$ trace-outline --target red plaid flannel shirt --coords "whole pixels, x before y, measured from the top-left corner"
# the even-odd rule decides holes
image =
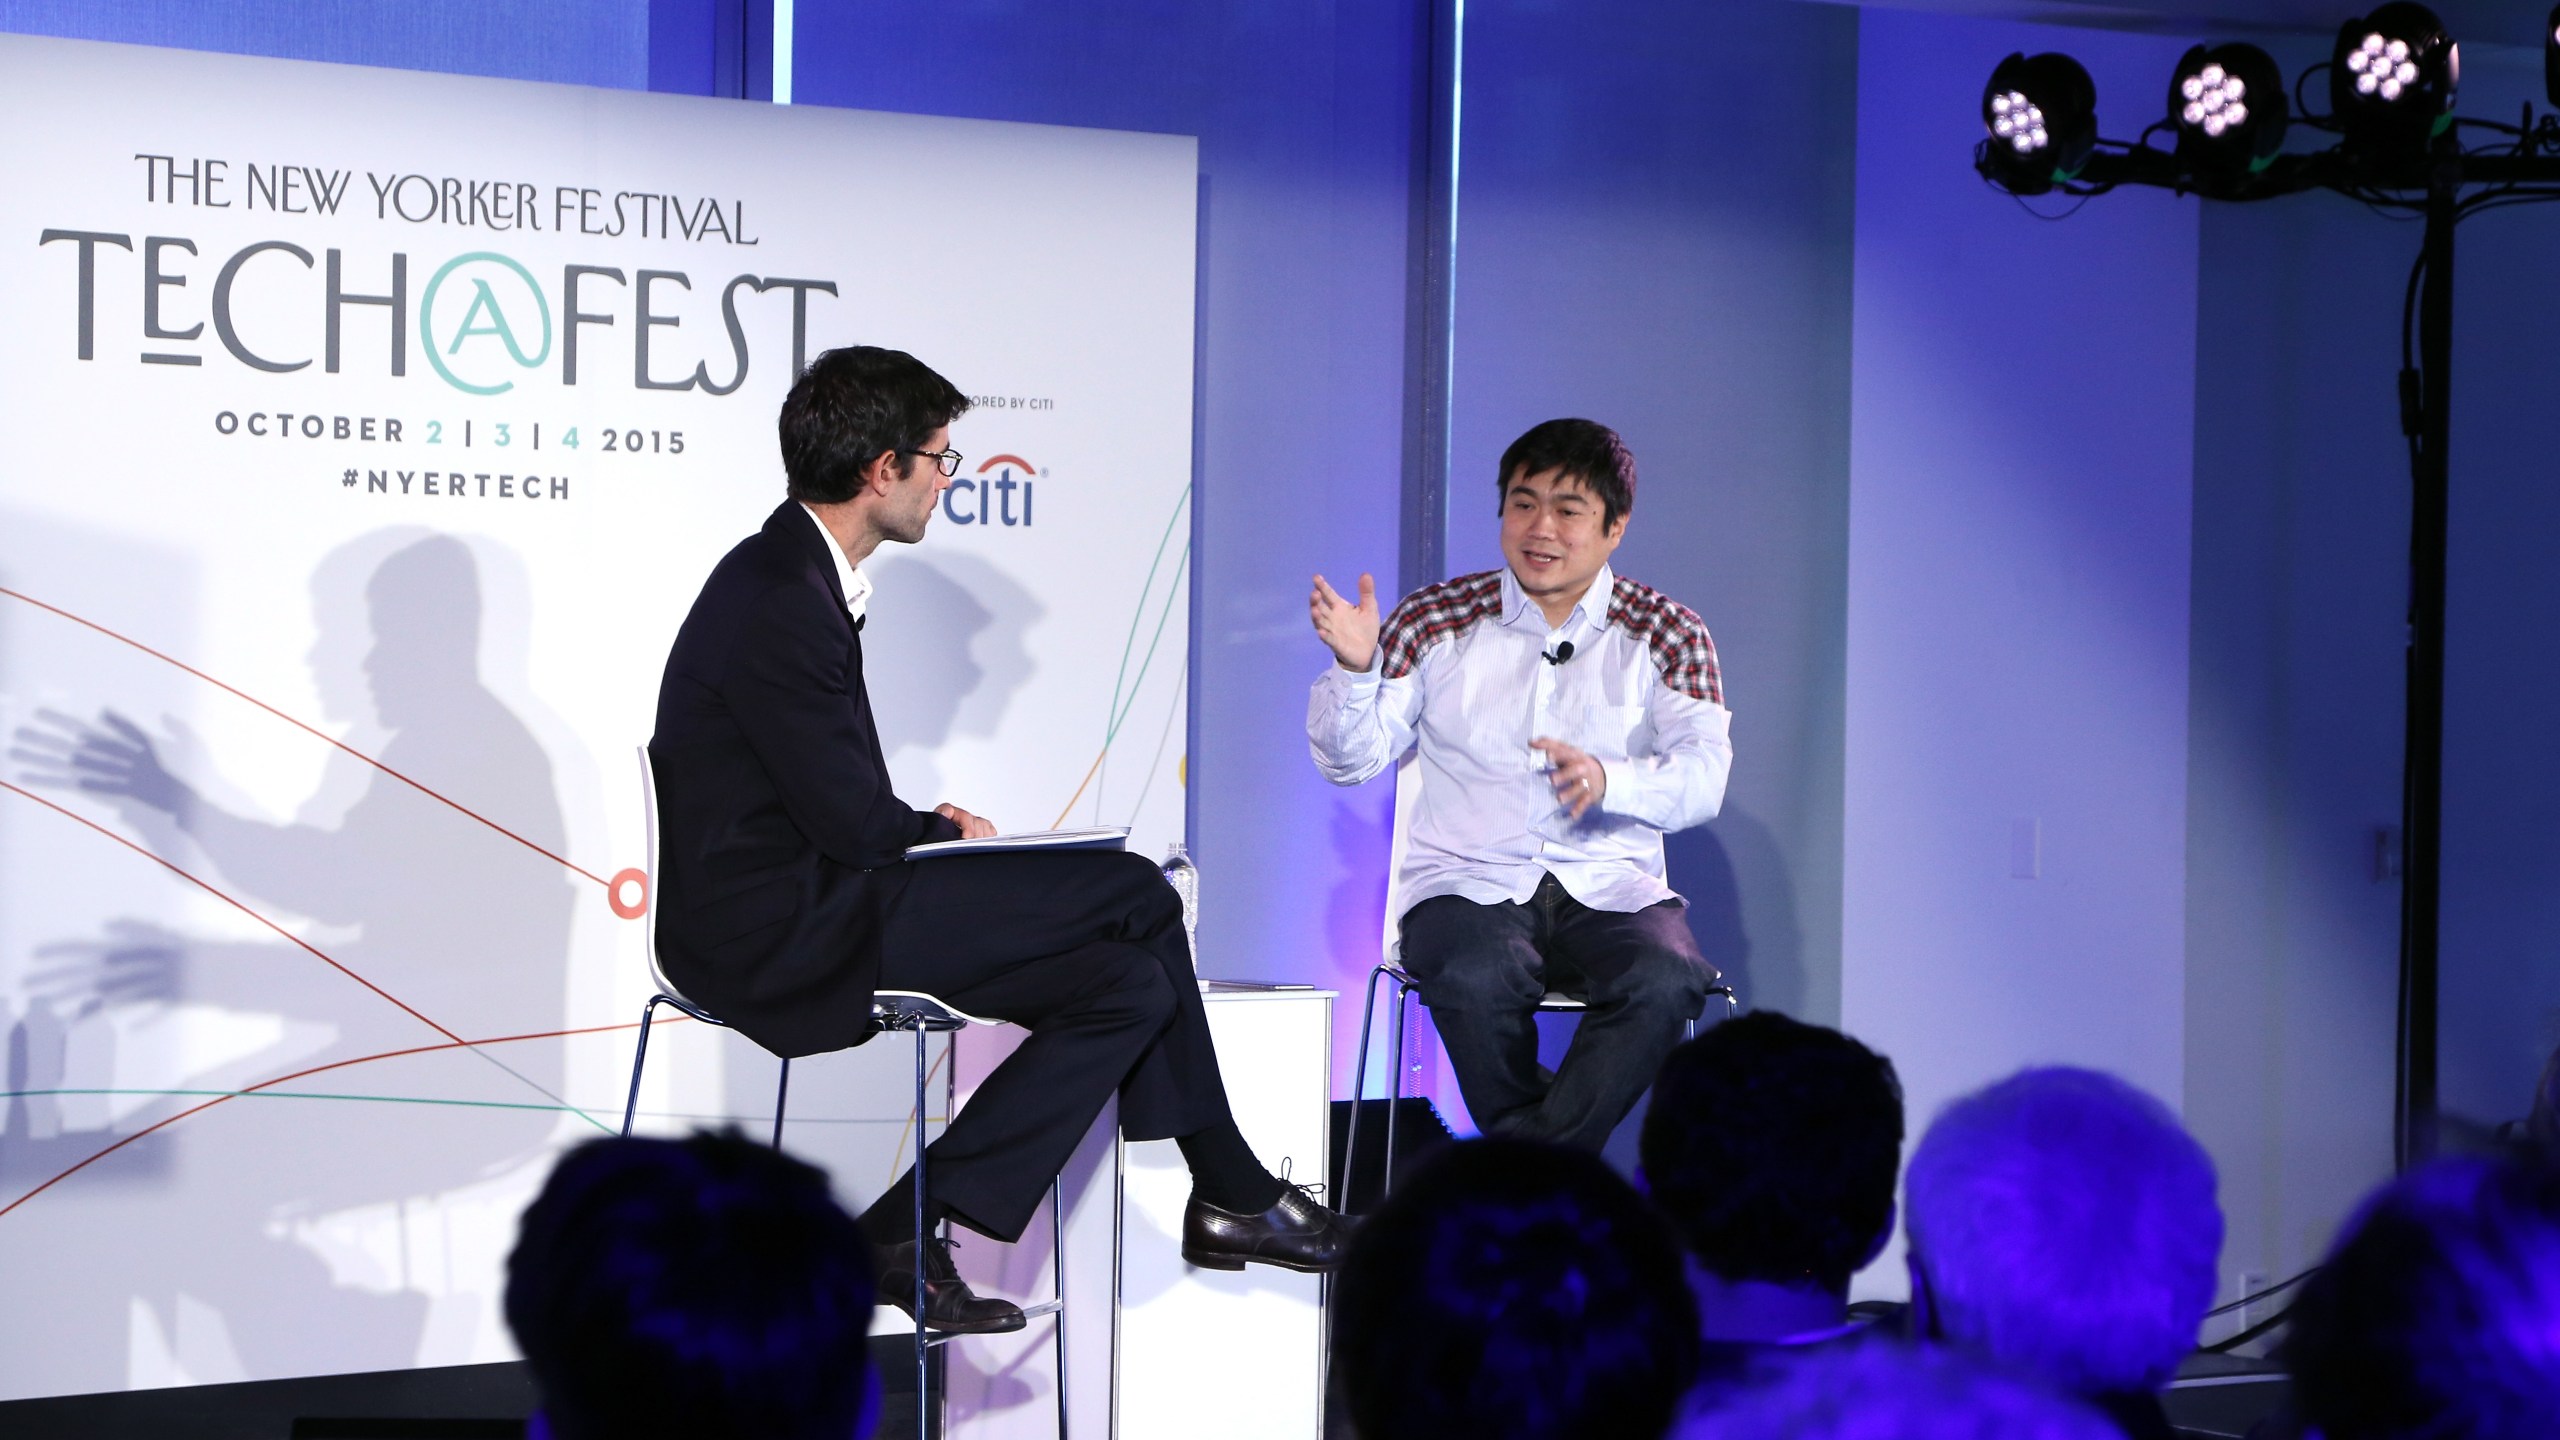
[[[1714,643],[1697,614],[1653,589],[1622,576],[1615,577],[1605,621],[1646,643],[1666,687],[1695,699],[1722,705],[1721,678]],[[1409,675],[1432,646],[1501,615],[1501,570],[1469,574],[1422,588],[1398,603],[1382,627],[1383,677],[1393,679]]]

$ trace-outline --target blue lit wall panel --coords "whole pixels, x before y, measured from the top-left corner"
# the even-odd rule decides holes
[[[201,50],[634,89],[650,88],[650,4],[645,0],[479,0],[468,3],[417,3],[413,0],[342,0],[324,5],[300,0],[0,0],[0,30]]]
[[[1736,763],[1724,812],[1713,824],[1670,839],[1669,863],[1707,957],[1731,974],[1745,1002],[1836,1024],[1839,1012],[1840,808],[1848,506],[1849,322],[1858,14],[1847,8],[1754,0],[1704,7],[1480,1],[1468,5],[1448,555],[1452,574],[1500,565],[1495,514],[1497,459],[1517,434],[1542,419],[1579,414],[1619,428],[1639,460],[1639,497],[1616,568],[1699,610],[1717,640],[1734,717]]]
[[[2542,1065],[2560,1043],[2560,760],[2551,738],[2560,732],[2560,658],[2549,638],[2560,631],[2560,464],[2551,441],[2552,396],[2560,389],[2560,293],[2552,283],[2554,256],[2560,253],[2560,207],[2538,206],[2485,212],[2460,225],[2455,265],[2456,347],[2452,390],[2441,1045],[2444,1106],[2456,1116],[2491,1125],[2525,1115]],[[2545,110],[2540,56],[2530,49],[2465,41],[2462,110],[2472,116],[2513,117],[2527,99]],[[2360,384],[2394,358],[2368,348],[2353,356]],[[2369,428],[2380,432],[2390,412],[2374,408]]]
[[[1903,1074],[1915,1135],[1943,1101],[2034,1061],[2065,1061],[2112,1070],[2175,1104],[2181,1099],[2190,530],[2198,204],[2159,192],[2122,190],[2058,225],[2036,218],[1971,173],[1982,79],[2009,51],[2068,48],[2091,66],[2106,115],[2145,111],[2182,46],[2173,40],[1868,10],[1861,24],[1850,510],[1844,1013],[1850,1031],[1889,1053]]]

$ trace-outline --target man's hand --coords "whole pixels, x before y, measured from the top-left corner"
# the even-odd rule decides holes
[[[1607,786],[1607,777],[1601,763],[1583,751],[1565,742],[1539,737],[1530,742],[1531,747],[1543,753],[1548,759],[1550,780],[1559,803],[1573,819],[1578,820],[1604,796]]]
[[[999,832],[992,822],[946,802],[935,806],[935,813],[951,820],[960,827],[962,839],[977,839],[994,837]]]
[[[1359,579],[1357,604],[1350,602],[1333,589],[1321,574],[1314,577],[1309,610],[1316,631],[1344,669],[1365,674],[1375,659],[1380,629],[1380,615],[1373,576],[1364,572]]]

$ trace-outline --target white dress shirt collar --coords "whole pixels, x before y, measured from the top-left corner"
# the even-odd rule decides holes
[[[1531,622],[1556,633],[1573,627],[1574,617],[1570,614],[1562,625],[1547,626],[1544,613],[1532,603],[1507,564],[1501,572],[1501,624],[1509,627]],[[1614,587],[1614,573],[1605,562],[1574,606],[1591,629],[1605,626]]]
[[[856,621],[863,620],[873,587],[869,578],[850,563],[840,545],[812,508],[803,502],[801,507],[820,532],[826,551],[834,564],[849,616]]]

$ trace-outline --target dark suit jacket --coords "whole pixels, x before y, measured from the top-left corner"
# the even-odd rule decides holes
[[[892,792],[864,681],[859,627],[848,617],[827,538],[799,504],[787,501],[716,566],[679,631],[663,676],[650,752],[660,806],[657,950],[667,976],[692,1000],[773,1052],[793,1057],[847,1047],[865,1039],[884,919],[909,878],[901,853],[918,842],[959,838],[952,821],[907,805]]]

